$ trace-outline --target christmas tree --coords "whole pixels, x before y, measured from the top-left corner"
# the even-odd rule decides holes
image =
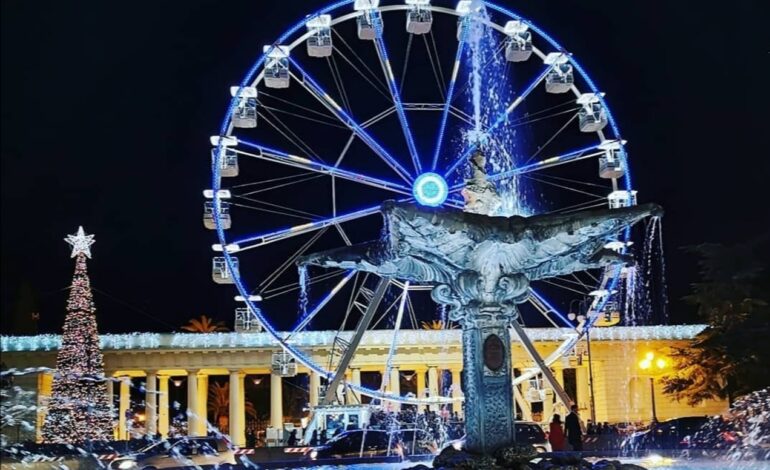
[[[72,246],[72,257],[76,259],[75,271],[68,300],[61,344],[57,357],[57,371],[54,377],[52,392],[43,429],[43,441],[51,443],[78,443],[97,440],[112,440],[113,429],[110,405],[106,392],[103,357],[100,347],[91,288],[86,266],[86,258],[91,258],[90,245],[94,243],[94,236],[85,234],[80,226],[77,234],[68,236],[65,240]]]

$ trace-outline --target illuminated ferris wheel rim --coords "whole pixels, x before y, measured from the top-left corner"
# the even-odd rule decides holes
[[[601,104],[615,139],[619,144],[619,154],[625,171],[618,179],[622,180],[626,191],[631,192],[630,168],[627,164],[627,154],[616,122],[602,94],[577,60],[569,54],[548,34],[531,22],[508,9],[490,2],[484,2],[486,8],[523,23],[566,58]],[[353,4],[356,0],[342,0],[320,9],[300,21],[284,32],[272,46],[266,48],[244,78],[233,96],[218,135],[230,137],[233,129],[232,116],[241,98],[244,89],[257,85],[264,77],[263,66],[268,56],[278,45],[282,45],[306,25],[309,20],[328,14],[342,7]],[[304,366],[328,379],[334,376],[334,371],[328,370],[316,363],[279,334],[254,303],[253,298],[239,275],[233,275],[233,282],[248,308],[280,346]],[[225,234],[225,229],[220,222],[221,158],[226,139],[220,138],[215,142],[216,148],[212,171],[212,187],[213,211],[217,234],[225,261],[229,270],[237,273]],[[413,187],[409,189],[414,199],[425,205],[442,205],[434,197],[435,187],[448,193],[452,191],[442,176],[430,171],[412,176]],[[596,295],[588,317],[582,328],[575,329],[575,334],[568,335],[556,350],[542,360],[548,367],[572,349],[598,318],[610,295]],[[435,397],[426,399],[398,396],[378,390],[370,389],[354,383],[346,382],[347,386],[359,393],[378,399],[406,404],[431,404],[456,402],[463,398]],[[607,267],[596,292],[612,293],[618,285],[621,269],[618,265]],[[385,12],[409,10],[413,6],[406,4],[377,6],[369,11]],[[354,10],[331,20],[330,26],[359,17],[366,12]],[[280,46],[290,52],[309,38],[313,32],[309,30],[286,46]],[[421,6],[431,11],[461,17],[457,10],[433,5]],[[514,379],[514,385],[523,382],[537,375],[539,370],[532,367]],[[483,24],[501,33],[505,33],[504,27],[490,20],[482,20]],[[421,200],[421,182],[431,185],[428,200]],[[543,60],[548,56],[533,45],[532,52]],[[537,296],[539,301],[558,314],[557,310],[542,297]],[[579,99],[581,94],[573,83],[571,90]],[[627,242],[631,231],[625,230],[622,241]],[[597,133],[602,141],[607,141],[600,129]]]

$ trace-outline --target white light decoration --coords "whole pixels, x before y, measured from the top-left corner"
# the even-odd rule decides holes
[[[420,175],[415,181],[413,187],[413,194],[418,203],[425,206],[436,207],[444,203],[448,195],[448,186],[444,178],[436,173],[428,172]]]
[[[79,226],[77,233],[73,235],[68,235],[64,240],[73,247],[71,257],[74,258],[79,254],[84,253],[90,260],[91,256],[90,246],[95,242],[94,235],[86,235],[82,226]]]
[[[224,332],[220,333],[139,333],[100,335],[101,349],[106,350],[130,350],[183,349],[280,348],[279,343],[267,332],[249,333]],[[649,326],[601,328],[591,329],[591,341],[675,340],[685,340],[692,339],[707,327],[702,325]],[[26,351],[50,351],[59,349],[61,342],[60,335],[47,334],[34,336],[0,336],[0,352]],[[409,345],[442,344],[460,346],[462,332],[458,330],[402,330],[399,337],[400,348]],[[292,343],[302,347],[318,347],[333,344],[338,331],[301,331],[293,334]],[[550,342],[561,341],[566,337],[575,333],[573,328],[525,328],[527,335],[535,342]],[[361,346],[376,346],[389,345],[392,338],[392,332],[385,330],[374,330],[365,332]],[[346,331],[339,334],[340,339],[350,341],[354,331]],[[288,333],[279,333],[284,338]]]

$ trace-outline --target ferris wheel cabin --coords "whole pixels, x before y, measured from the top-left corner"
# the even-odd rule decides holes
[[[219,162],[220,162],[219,177],[235,177],[239,175],[239,170],[237,154],[229,147],[237,146],[237,138],[230,136],[210,136],[210,142],[214,147],[211,152],[212,162],[212,166],[216,161],[217,151],[221,152]]]
[[[607,125],[608,121],[606,112],[600,101],[600,96],[593,93],[584,93],[576,101],[581,107],[578,113],[580,131],[588,133],[601,131]]]
[[[522,62],[529,59],[533,50],[532,35],[527,25],[520,21],[508,21],[505,25],[504,32],[508,37],[505,52],[506,60],[512,62]]]
[[[214,201],[205,201],[204,206],[203,221],[205,228],[215,230],[217,227],[214,210]],[[227,230],[231,228],[230,204],[228,202],[220,201],[219,212],[219,222],[223,229]]]
[[[546,74],[545,81],[546,92],[556,94],[566,93],[570,90],[574,83],[574,75],[572,65],[568,63],[569,59],[565,53],[555,52],[547,55],[544,61],[545,64],[552,66],[550,71]]]
[[[354,5],[354,10],[362,13],[356,19],[358,37],[362,40],[372,40],[376,39],[378,30],[382,32],[383,24],[381,13],[377,9],[379,5],[379,0],[355,0]]]
[[[637,191],[633,190],[629,191],[625,190],[618,190],[611,192],[608,196],[609,205],[610,209],[614,209],[633,206],[637,205]]]
[[[332,55],[333,48],[331,26],[331,15],[320,15],[305,22],[307,29],[312,33],[308,38],[306,42],[307,48],[307,52],[310,57],[328,57]]]
[[[212,279],[218,284],[234,284],[233,273],[230,272],[225,257],[214,257],[212,260]],[[235,276],[239,276],[239,265],[237,257],[232,257],[233,269]]]
[[[238,98],[238,103],[233,111],[232,118],[232,123],[235,128],[253,128],[257,127],[257,90],[253,87],[239,87],[235,86],[230,88],[231,96]]]
[[[405,3],[411,6],[407,13],[406,24],[406,31],[412,34],[427,34],[431,28],[433,19],[431,10],[429,9],[430,1],[428,0],[406,0]]]
[[[275,46],[269,45],[263,47],[263,52],[267,54],[267,57],[264,70],[264,82],[266,87],[270,88],[279,89],[288,88],[290,79],[289,68],[289,58],[290,52],[288,47],[277,45]]]
[[[606,141],[599,145],[599,149],[604,150],[604,154],[599,157],[599,176],[604,179],[615,179],[623,177],[625,173],[620,155],[621,147],[625,142],[621,142],[617,140],[613,140],[611,141]]]

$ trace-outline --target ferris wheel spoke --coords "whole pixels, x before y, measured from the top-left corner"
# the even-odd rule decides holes
[[[571,191],[580,194],[590,196],[593,198],[601,198],[605,196],[584,190],[572,187],[562,183],[559,183],[541,178],[536,177],[529,174],[523,174],[522,176],[533,181],[544,184],[559,188],[567,191]]]
[[[258,154],[236,149],[232,150],[239,154],[267,161],[270,161],[293,167],[311,171],[383,189],[410,196],[411,192],[407,187],[400,184],[383,180],[333,166],[317,162],[259,144],[251,142],[238,138],[238,142],[246,146],[259,150]]]
[[[305,317],[300,320],[300,321],[284,339],[284,341],[288,341],[290,337],[299,331],[303,330],[332,298],[346,285],[348,281],[356,275],[356,270],[349,270],[345,276]]]
[[[380,205],[379,205],[346,214],[320,220],[275,231],[247,237],[233,241],[232,243],[238,246],[238,252],[266,245],[275,242],[283,240],[314,231],[336,224],[347,222],[378,213],[380,209]]]
[[[485,140],[489,136],[501,125],[507,120],[509,115],[519,106],[522,104],[527,97],[546,77],[548,73],[552,70],[553,66],[549,65],[526,87],[502,113],[498,116],[490,127],[485,131],[483,136],[480,136],[477,142],[469,147],[460,157],[453,162],[444,174],[445,178],[449,176],[461,166],[476,149],[481,141]]]
[[[544,316],[550,319],[550,314],[555,315],[567,328],[574,328],[574,325],[557,309],[540,294],[534,289],[530,287],[530,293],[529,302]]]
[[[375,48],[388,84],[389,91],[391,95],[407,145],[416,173],[420,174],[422,170],[420,159],[408,121],[401,98],[399,90],[392,68],[385,43],[383,37],[381,24],[377,21],[374,21],[376,33],[375,40]]]
[[[594,157],[604,154],[604,151],[593,152],[599,149],[600,144],[594,145],[560,155],[552,157],[527,165],[503,172],[488,176],[488,180],[493,182],[525,174],[563,164]],[[464,185],[464,183],[459,183],[451,187],[450,192],[458,192]]]
[[[462,29],[463,32],[458,43],[453,69],[445,100],[444,107],[441,118],[439,130],[437,135],[433,158],[431,167],[431,171],[435,171],[438,163],[438,159],[441,149],[447,122],[453,98],[458,75],[467,34],[468,26]]]
[[[326,91],[294,60],[290,59],[291,63],[301,74],[302,78],[297,77],[292,74],[295,80],[331,112],[363,141],[368,146],[373,150],[375,154],[379,157],[404,180],[408,183],[411,183],[411,174],[389,153],[358,123],[336,103]]]

